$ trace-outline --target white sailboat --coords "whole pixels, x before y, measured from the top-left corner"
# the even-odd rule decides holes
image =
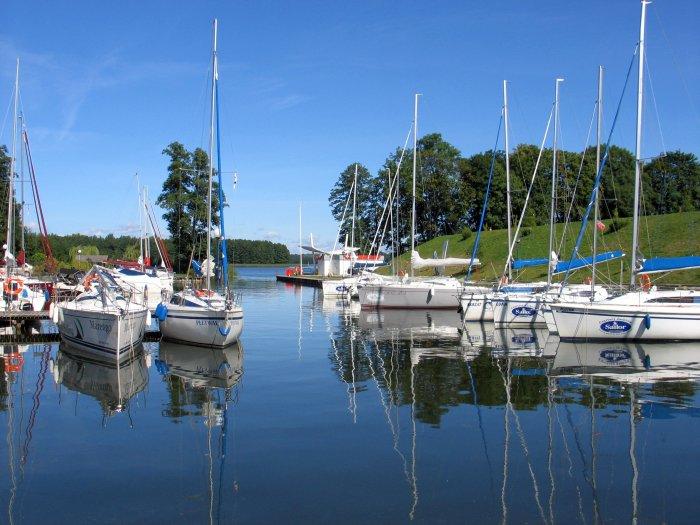
[[[145,306],[133,302],[130,298],[111,276],[107,269],[95,266],[87,275],[83,284],[86,290],[71,301],[61,302],[54,305],[52,312],[53,319],[57,325],[62,340],[69,345],[104,356],[116,357],[118,360],[133,353],[134,349],[141,343],[144,335],[148,312]]]
[[[213,78],[212,83],[209,160],[208,223],[207,236],[207,263],[204,269],[206,288],[202,290],[186,289],[173,295],[169,302],[162,302],[156,310],[156,316],[160,322],[160,329],[164,339],[196,345],[211,347],[225,347],[237,342],[243,328],[243,309],[238,298],[233,294],[229,286],[228,261],[224,222],[224,200],[221,167],[218,103],[218,71],[217,40],[218,20],[213,21],[213,51],[212,58]],[[212,267],[211,241],[212,233],[212,183],[214,174],[213,161],[215,139],[216,141],[217,171],[219,186],[219,217],[220,223],[218,255],[221,262],[220,279],[223,289],[223,294],[211,289]]]
[[[456,258],[442,259],[422,259],[415,248],[415,234],[416,212],[415,200],[416,190],[418,115],[418,104],[419,94],[416,94],[414,104],[413,147],[413,191],[411,229],[411,276],[404,276],[400,279],[366,283],[358,287],[359,300],[363,308],[386,308],[457,309],[459,305],[459,297],[462,286],[461,282],[455,278],[439,276],[421,279],[413,277],[414,269],[429,267],[439,268],[454,264],[467,265],[478,262],[471,259],[460,259]]]
[[[635,190],[634,197],[630,283],[633,290],[626,294],[607,300],[575,304],[565,300],[552,304],[551,309],[561,339],[648,340],[700,340],[700,291],[678,290],[660,291],[651,286],[650,274],[661,272],[700,267],[700,257],[680,257],[639,260],[638,255],[638,231],[642,160],[642,132],[646,9],[649,1],[642,0],[639,39],[636,139],[635,156]],[[599,170],[589,206],[588,212],[597,196],[597,186],[601,174]],[[643,279],[642,290],[635,289],[637,274]]]

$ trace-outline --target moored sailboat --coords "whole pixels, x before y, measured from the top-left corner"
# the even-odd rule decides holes
[[[237,341],[243,329],[243,309],[238,298],[229,287],[228,259],[224,223],[224,201],[221,166],[218,103],[218,71],[217,38],[218,22],[215,18],[213,25],[212,83],[209,161],[208,225],[207,232],[207,263],[204,269],[206,288],[199,290],[188,288],[174,294],[169,302],[162,302],[156,310],[156,316],[160,322],[160,328],[164,339],[196,345],[211,347],[225,347]],[[217,169],[219,196],[219,227],[218,258],[220,262],[218,277],[223,289],[223,294],[212,289],[212,260],[211,248],[212,226],[212,183],[214,174],[213,159],[215,140],[216,142]]]

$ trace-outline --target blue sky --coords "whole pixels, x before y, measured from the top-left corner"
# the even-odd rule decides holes
[[[135,172],[155,199],[166,175],[167,160],[160,152],[171,141],[180,140],[190,148],[207,145],[207,77],[210,63],[211,19],[220,18],[220,71],[223,172],[239,171],[239,188],[232,194],[230,177],[224,182],[231,204],[226,227],[235,237],[272,239],[294,246],[298,237],[298,202],[303,200],[303,232],[330,244],[336,229],[327,206],[328,193],[341,170],[357,159],[375,173],[389,152],[404,142],[412,117],[413,92],[421,92],[420,133],[439,131],[466,155],[492,147],[501,105],[501,81],[510,80],[512,144],[541,141],[557,75],[566,79],[561,89],[562,146],[579,150],[584,144],[595,97],[597,65],[606,66],[606,119],[609,123],[638,34],[639,1],[627,0],[574,2],[505,0],[420,2],[365,1],[113,2],[44,2],[12,0],[4,3],[0,50],[0,109],[4,118],[11,96],[15,57],[21,58],[21,91],[48,228],[55,233],[133,233],[137,220]],[[647,99],[644,152],[647,157],[672,148],[700,153],[700,38],[700,3],[693,0],[656,0],[648,9],[648,61],[654,96]],[[634,97],[631,91],[625,102],[615,142],[631,147],[634,141]],[[5,120],[0,143],[9,143],[9,120]]]

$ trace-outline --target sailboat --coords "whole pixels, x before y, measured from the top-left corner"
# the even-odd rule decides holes
[[[133,354],[134,350],[143,340],[148,312],[146,307],[132,301],[130,296],[118,285],[106,268],[95,266],[86,276],[82,286],[87,290],[70,301],[56,303],[51,314],[54,321],[57,325],[62,340],[71,346],[104,356],[114,357],[118,360]]]
[[[173,295],[169,302],[161,302],[156,309],[156,316],[160,322],[160,329],[164,339],[185,343],[210,347],[225,347],[237,341],[243,329],[243,309],[238,298],[233,293],[229,286],[227,247],[224,226],[224,201],[221,168],[218,99],[218,69],[217,40],[218,22],[215,18],[213,24],[212,83],[209,162],[208,224],[207,233],[207,257],[204,271],[206,286],[205,290],[188,288]],[[216,142],[217,170],[219,194],[219,241],[218,254],[221,265],[219,275],[223,290],[223,294],[211,289],[212,257],[211,248],[212,226],[212,184],[214,173],[213,160],[215,140]]]
[[[582,284],[561,284],[553,281],[553,276],[558,273],[566,272],[589,265],[594,267],[598,263],[623,256],[621,252],[611,252],[587,259],[573,259],[569,261],[559,261],[554,249],[555,206],[557,177],[557,144],[559,115],[559,87],[563,79],[557,78],[555,82],[554,121],[551,192],[549,251],[551,256],[547,259],[530,259],[515,261],[511,264],[514,243],[510,244],[507,268],[497,293],[492,297],[493,317],[495,323],[501,326],[519,326],[542,327],[548,326],[547,320],[550,315],[547,304],[564,298],[571,303],[591,302],[591,300],[605,300],[609,295],[607,289],[601,286]],[[511,268],[518,269],[547,263],[547,282],[509,284]],[[601,105],[599,96],[597,103],[599,130]],[[524,208],[516,232],[516,240],[524,215]],[[533,182],[537,169],[537,165],[533,174]],[[531,184],[525,206],[532,188]]]
[[[642,0],[638,52],[638,76],[635,163],[635,186],[633,216],[630,285],[633,289],[628,293],[608,300],[573,303],[564,299],[550,306],[561,339],[647,340],[700,340],[700,292],[691,290],[658,290],[651,282],[649,275],[653,273],[700,267],[700,257],[694,256],[647,259],[643,260],[638,255],[639,210],[642,168],[643,164],[641,148],[642,141],[643,91],[645,48],[645,28],[647,0]],[[597,197],[597,190],[607,155],[607,151],[597,175],[594,187],[574,251],[578,249],[587,218]],[[642,281],[642,289],[635,289],[637,274]]]
[[[460,281],[451,277],[433,277],[425,279],[414,278],[414,269],[430,267],[439,268],[451,265],[462,265],[479,264],[478,260],[455,258],[438,258],[423,259],[415,249],[416,197],[418,111],[419,94],[416,94],[414,104],[413,147],[413,177],[411,239],[411,276],[404,276],[398,280],[371,282],[358,285],[358,293],[360,302],[363,308],[384,308],[457,309],[459,305],[459,296],[462,285]]]
[[[32,267],[26,263],[26,258],[24,248],[24,202],[21,202],[21,243],[19,255],[15,258],[15,198],[14,177],[17,164],[18,152],[17,141],[20,141],[19,148],[21,157],[23,150],[27,155],[29,167],[33,172],[33,166],[29,152],[29,145],[22,117],[19,111],[19,60],[17,58],[13,105],[12,153],[10,159],[10,175],[8,179],[8,193],[6,241],[3,247],[4,253],[4,259],[0,268],[0,284],[3,292],[0,301],[0,305],[3,309],[40,311],[44,309],[48,298],[46,283],[30,277]],[[34,201],[38,201],[36,192]],[[36,209],[39,214],[40,204]],[[24,186],[22,182],[22,195]]]

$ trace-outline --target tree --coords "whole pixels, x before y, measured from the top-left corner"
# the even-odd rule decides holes
[[[373,218],[375,211],[372,204],[375,200],[373,193],[375,189],[372,183],[372,177],[366,167],[361,164],[357,163],[357,184],[356,197],[355,246],[368,246],[374,235]],[[344,243],[346,234],[350,240],[352,236],[352,197],[351,190],[354,180],[356,163],[351,163],[343,170],[331,191],[329,197],[329,203],[331,207],[331,213],[336,221],[342,221],[347,202],[347,211],[345,215],[345,221],[340,226],[340,234],[338,242]]]
[[[175,247],[173,261],[176,271],[181,272],[187,269],[193,248],[201,248],[194,254],[201,258],[206,249],[207,226],[208,222],[209,160],[208,154],[199,147],[192,152],[188,151],[181,142],[173,142],[163,150],[163,154],[170,157],[170,163],[168,167],[168,174],[156,203],[166,211],[163,215]],[[218,183],[212,182],[212,225],[219,225],[219,212]],[[212,177],[216,177],[215,170]]]

